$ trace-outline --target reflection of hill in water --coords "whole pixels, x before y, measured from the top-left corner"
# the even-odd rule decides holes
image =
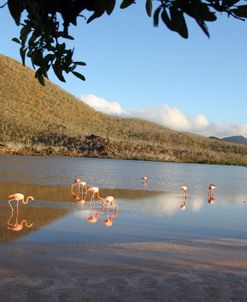
[[[64,186],[66,185],[39,185],[31,184],[9,183],[0,183],[0,199],[7,200],[8,196],[11,194],[18,192],[22,193],[26,196],[30,195],[34,196],[35,200],[60,201],[66,202],[75,200],[71,197],[70,190],[70,185]],[[165,193],[163,192],[156,192],[145,190],[137,190],[115,189],[100,189],[100,193],[104,198],[108,195],[113,195],[116,199],[120,198],[129,199],[134,200],[132,199],[147,198]]]
[[[0,205],[0,242],[4,242],[18,239],[24,236],[33,231],[35,231],[51,223],[55,220],[67,214],[68,210],[63,208],[53,207],[34,207],[31,205],[20,205],[19,210],[19,217],[18,222],[20,222],[24,219],[26,219],[28,223],[34,223],[31,229],[24,228],[20,231],[9,230],[7,224],[9,217],[10,219],[11,212],[9,207],[7,203],[7,205]],[[15,214],[11,221],[15,223]],[[15,210],[17,208],[14,206]]]

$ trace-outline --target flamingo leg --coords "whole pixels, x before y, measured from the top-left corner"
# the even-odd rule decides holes
[[[11,201],[16,201],[14,200],[19,201],[15,199],[10,199],[12,200],[8,200],[8,202],[12,212],[14,211],[14,209],[11,203]]]
[[[91,206],[93,204],[94,200],[94,192],[91,197],[91,202],[90,200]]]

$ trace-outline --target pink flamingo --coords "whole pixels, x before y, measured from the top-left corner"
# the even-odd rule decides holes
[[[145,185],[147,185],[148,181],[148,177],[147,176],[143,176],[145,177],[142,177],[143,183]]]
[[[184,199],[188,198],[187,197],[188,190],[187,186],[182,186],[181,188],[181,192],[182,191],[184,195]]]
[[[90,187],[86,189],[86,192],[92,192],[91,201],[92,202],[94,201],[94,197],[95,195],[100,199],[102,200],[102,198],[99,194],[99,188],[97,187]]]
[[[210,198],[214,199],[214,190],[216,189],[216,185],[214,184],[210,184],[208,188],[208,199],[212,199]]]
[[[108,196],[104,198],[101,198],[102,202],[102,205],[105,207],[110,206],[116,209],[117,210],[118,210],[118,206],[115,201],[113,196]]]
[[[79,189],[79,185],[81,181],[82,180],[78,178],[76,179],[75,179],[73,184],[71,186],[71,195],[75,198],[77,197]]]
[[[26,199],[26,202],[24,199],[24,195],[20,193],[16,193],[11,195],[10,195],[7,197],[11,199],[9,200],[8,201],[8,202],[10,206],[12,211],[14,211],[14,210],[11,204],[11,201],[16,201],[17,203],[17,208],[19,204],[19,200],[20,201],[24,204],[26,204],[30,201],[28,200],[32,200],[33,202],[34,198],[32,196],[28,196]]]
[[[78,195],[77,193],[76,200],[79,202],[85,202],[84,194],[85,192],[85,198],[87,193],[86,189],[87,191],[86,183],[87,182],[83,181],[80,180],[78,184]]]

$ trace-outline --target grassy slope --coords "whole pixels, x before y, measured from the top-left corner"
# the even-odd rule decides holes
[[[168,161],[222,163],[247,165],[247,146],[234,144],[187,133],[176,132],[153,123],[136,119],[130,119],[113,117],[97,112],[88,106],[55,85],[47,81],[45,87],[41,86],[34,78],[34,72],[16,61],[0,54],[0,142],[4,145],[0,149],[0,153],[41,154],[57,154],[81,156],[91,156],[117,158],[140,159]]]

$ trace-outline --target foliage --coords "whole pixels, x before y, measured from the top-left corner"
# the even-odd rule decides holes
[[[210,163],[247,165],[247,146],[218,140],[196,135],[174,131],[153,123],[138,119],[131,119],[109,116],[96,111],[87,105],[48,81],[44,88],[33,78],[34,72],[14,60],[4,56],[0,55],[0,150],[0,154],[60,155],[131,159],[165,161]]]
[[[105,13],[109,15],[114,11],[116,4],[116,0],[62,0],[58,1],[38,0],[8,0],[7,2],[10,13],[17,25],[21,27],[19,38],[12,39],[20,45],[20,54],[24,66],[26,57],[30,58],[34,69],[37,68],[35,75],[39,82],[44,85],[44,78],[48,76],[48,72],[51,67],[60,81],[65,81],[64,73],[72,73],[81,80],[85,80],[85,76],[74,70],[79,66],[85,66],[84,62],[73,61],[73,54],[74,50],[67,48],[65,41],[68,39],[75,39],[69,33],[69,27],[72,25],[77,25],[77,19],[83,16],[87,24],[100,17]],[[240,0],[145,0],[145,9],[148,16],[152,17],[154,26],[158,26],[161,19],[167,28],[178,33],[182,38],[188,38],[188,30],[186,22],[186,17],[192,17],[198,25],[208,37],[209,33],[207,26],[207,22],[213,22],[217,20],[217,13],[221,14],[224,13],[236,19],[243,20],[247,19],[247,5],[243,4],[246,1]],[[125,9],[137,2],[133,0],[122,0],[120,4],[120,9]],[[90,16],[86,18],[88,11]]]

